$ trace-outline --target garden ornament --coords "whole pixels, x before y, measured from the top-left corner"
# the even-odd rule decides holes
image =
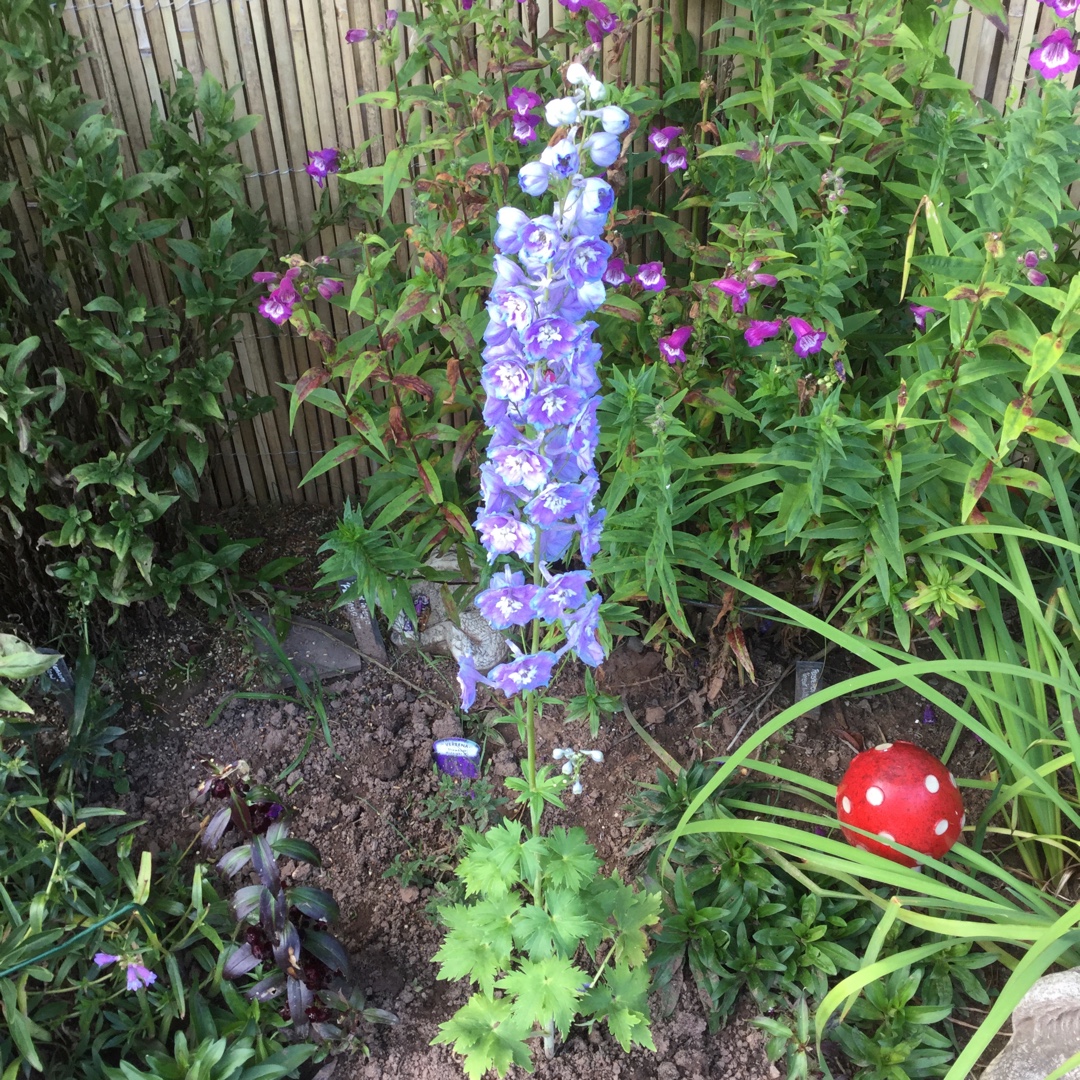
[[[909,867],[916,865],[916,860],[888,845],[900,844],[934,858],[940,858],[958,841],[964,822],[964,808],[954,777],[936,757],[926,750],[910,742],[897,741],[882,744],[859,754],[853,759],[837,789],[837,811],[845,837],[853,845]],[[843,826],[853,826],[878,835],[883,843]]]

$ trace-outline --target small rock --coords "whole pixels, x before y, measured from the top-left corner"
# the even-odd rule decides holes
[[[419,898],[420,892],[419,888],[415,886],[405,886],[400,889],[400,897],[403,902],[409,904],[413,903]]]
[[[407,692],[406,687],[400,683],[395,683],[392,687],[392,693],[393,699],[397,702],[401,702],[405,700]]]
[[[661,707],[655,706],[646,709],[644,718],[645,726],[651,726],[665,722],[667,718],[666,710]]]

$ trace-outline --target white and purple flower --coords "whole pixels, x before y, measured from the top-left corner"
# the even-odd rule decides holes
[[[1073,48],[1073,32],[1063,27],[1059,27],[1042,40],[1029,56],[1029,65],[1047,80],[1074,71],[1080,64],[1080,53]]]

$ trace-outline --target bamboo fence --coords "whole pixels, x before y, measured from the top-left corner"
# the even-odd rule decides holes
[[[344,34],[350,27],[373,27],[385,20],[386,0],[67,0],[63,16],[69,31],[88,43],[79,75],[86,93],[105,102],[127,134],[124,149],[131,168],[148,141],[151,104],[161,102],[160,86],[184,66],[197,78],[210,71],[227,87],[238,85],[237,109],[264,118],[238,145],[251,205],[265,205],[282,254],[300,249],[309,259],[349,239],[343,225],[309,235],[321,194],[305,171],[308,149],[354,146],[370,138],[369,163],[376,166],[394,143],[393,115],[376,107],[350,105],[363,92],[389,88],[389,72],[378,64],[374,43],[346,44]],[[278,408],[238,427],[213,450],[204,488],[206,504],[222,508],[249,503],[307,503],[336,505],[359,492],[367,471],[360,457],[302,486],[299,480],[344,431],[342,422],[315,408],[298,410],[294,432],[288,430],[287,388],[314,362],[305,341],[262,320],[247,318],[235,343],[235,366],[229,392],[273,395]],[[1052,12],[1036,0],[1007,0],[1007,40],[977,11],[952,24],[947,53],[957,73],[1000,110],[1016,99],[1026,82],[1028,47],[1056,25]],[[704,51],[717,43],[708,27],[736,9],[724,0],[681,0],[672,7]],[[645,21],[630,46],[630,74],[639,81],[656,80],[660,68],[658,42]],[[169,299],[159,266],[146,264],[137,268],[143,287],[157,303]],[[567,16],[555,0],[540,0],[539,35]],[[409,210],[399,195],[390,212],[400,222]],[[333,311],[334,332],[347,332],[341,311]],[[391,0],[391,6],[418,4],[419,0]]]

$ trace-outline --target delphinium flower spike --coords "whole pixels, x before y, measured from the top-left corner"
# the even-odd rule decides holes
[[[544,120],[566,132],[521,169],[517,181],[526,195],[552,197],[551,211],[534,216],[507,206],[497,212],[495,278],[489,296],[481,381],[487,395],[483,416],[492,436],[481,470],[481,506],[475,523],[490,562],[502,564],[475,603],[494,628],[515,631],[531,623],[534,631],[511,643],[512,659],[483,675],[467,657],[459,667],[463,708],[472,705],[478,685],[489,685],[510,696],[546,686],[558,661],[569,652],[593,667],[605,658],[600,636],[600,596],[589,594],[589,571],[558,569],[575,551],[586,568],[598,550],[604,512],[595,506],[600,484],[594,462],[598,439],[599,345],[592,338],[597,324],[587,317],[605,301],[605,280],[625,281],[627,276],[604,237],[615,198],[609,183],[591,171],[608,167],[622,151],[619,136],[629,128],[629,116],[618,106],[602,105],[608,90],[576,62],[565,71],[571,93],[543,104]],[[512,91],[507,103],[515,117],[539,117],[540,99],[528,91]],[[529,568],[529,577],[513,560]]]

